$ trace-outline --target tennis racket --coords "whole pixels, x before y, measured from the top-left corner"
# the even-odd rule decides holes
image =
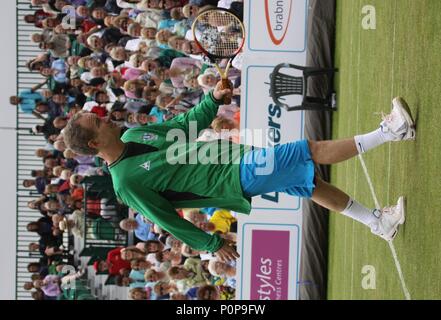
[[[245,41],[245,29],[243,23],[236,15],[225,9],[216,8],[204,11],[196,17],[192,25],[192,31],[194,40],[196,44],[201,50],[205,56],[207,56],[217,69],[222,79],[222,89],[231,88],[228,78],[228,72],[232,61],[243,48]],[[222,59],[229,59],[224,71],[222,71],[218,64]],[[231,96],[224,97],[223,104],[231,104]]]

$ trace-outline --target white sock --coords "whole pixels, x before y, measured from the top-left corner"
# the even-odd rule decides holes
[[[378,129],[374,131],[363,135],[359,135],[354,137],[357,149],[360,155],[387,142],[391,140],[390,139],[386,134],[382,132],[381,128]]]
[[[371,227],[372,225],[377,223],[381,213],[378,209],[369,209],[365,207],[356,201],[350,198],[346,207],[341,213],[344,215],[349,217],[367,226]]]

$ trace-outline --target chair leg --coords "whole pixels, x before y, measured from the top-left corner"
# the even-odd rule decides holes
[[[328,100],[326,99],[314,97],[307,96],[306,98],[305,96],[305,101],[306,103],[323,104],[327,104]]]

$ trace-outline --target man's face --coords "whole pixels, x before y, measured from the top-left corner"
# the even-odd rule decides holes
[[[209,261],[207,260],[203,260],[205,261],[201,261],[200,265],[201,265],[202,270],[206,271],[204,272],[209,272],[208,269]]]
[[[127,220],[126,225],[129,230],[133,230],[137,228],[138,224],[136,220]]]
[[[151,273],[147,278],[146,280],[149,282],[155,282],[159,280],[159,275],[156,273]]]
[[[44,281],[42,280],[35,280],[33,284],[35,288],[42,288],[44,285]]]
[[[55,211],[59,209],[60,208],[60,204],[56,201],[49,201],[47,202],[46,202],[44,206],[45,206],[45,208],[49,211]]]
[[[12,96],[10,99],[10,103],[14,105],[15,105],[19,104],[21,99],[20,98],[16,96]]]
[[[171,245],[173,251],[176,252],[180,252],[182,246],[182,242],[178,240],[174,240]]]
[[[147,247],[147,251],[150,252],[150,253],[159,251],[159,245],[156,243],[149,243]]]
[[[106,74],[106,70],[104,68],[100,67],[93,67],[91,71],[91,75],[95,78],[103,78]]]
[[[68,119],[58,118],[53,121],[53,123],[54,127],[58,129],[62,129],[66,126],[68,121],[66,120]]]
[[[142,300],[146,299],[146,294],[142,292],[137,292],[139,291],[135,292],[133,297],[135,301],[136,300]]]
[[[34,201],[29,201],[27,204],[28,208],[32,209],[36,209],[37,207],[36,202]]]
[[[181,268],[177,271],[179,272],[175,275],[175,279],[180,280],[185,279],[187,276],[187,270],[183,269],[185,268]]]
[[[155,38],[157,31],[155,28],[143,28],[142,31],[142,36],[147,39],[155,39]]]
[[[220,274],[224,274],[227,270],[228,266],[224,263],[219,261],[215,263],[215,268],[216,272]]]
[[[168,293],[169,291],[169,285],[165,283],[162,283],[155,285],[154,289],[155,293],[159,296],[162,296]]]
[[[82,17],[87,17],[89,13],[89,9],[85,6],[79,6],[76,11],[79,16]]]
[[[50,99],[48,98],[52,97],[53,94],[51,90],[47,89],[43,89],[41,92],[41,93],[46,99]]]
[[[131,33],[133,37],[139,37],[141,36],[142,26],[137,23],[135,23],[131,30]],[[128,26],[128,21],[126,20],[124,20],[121,26],[121,29],[126,30],[127,30]]]
[[[161,29],[158,33],[158,40],[162,42],[167,42],[167,39],[170,38],[172,34],[169,30],[165,29]]]
[[[92,113],[83,113],[79,119],[77,120],[82,127],[92,130],[95,134],[95,139],[90,141],[89,142],[89,146],[95,148],[105,147],[111,144],[113,144],[115,140],[119,138],[120,131],[121,129],[111,121],[109,117],[103,118],[99,118],[96,114]],[[95,145],[91,145],[91,143],[95,143]],[[98,146],[96,145],[98,142]]]
[[[135,114],[133,113],[129,113],[128,117],[127,118],[127,122],[131,124],[132,124],[136,123],[135,116]]]
[[[126,60],[127,56],[127,55],[124,48],[119,48],[116,53],[115,56],[116,59],[120,61],[122,61]]]
[[[134,255],[132,251],[128,250],[121,252],[121,258],[124,260],[129,261],[133,259],[134,257]]]
[[[124,277],[122,280],[122,285],[125,286],[129,286],[131,282],[131,279],[128,277]]]
[[[204,301],[205,300],[217,300],[219,296],[217,290],[213,287],[207,287],[202,290],[204,290],[202,296]]]
[[[57,10],[61,11],[64,6],[67,5],[67,2],[63,0],[56,0],[54,5]]]
[[[185,294],[179,293],[174,293],[172,297],[172,300],[188,300],[188,298]]]
[[[104,43],[102,39],[98,37],[93,37],[91,43],[92,48],[95,49],[100,49],[104,47]]]
[[[36,265],[31,265],[28,269],[28,271],[32,273],[37,272],[39,272],[39,267]]]
[[[77,78],[71,79],[71,82],[70,82],[73,87],[79,87],[83,83],[81,79]]]
[[[176,6],[177,5],[177,1],[175,0],[163,0],[163,8],[168,10]]]
[[[150,8],[155,8],[160,9],[162,5],[162,1],[160,0],[148,0],[147,3],[147,7]]]
[[[204,77],[204,84],[210,87],[215,87],[217,83],[217,80],[215,76],[210,74],[209,74]]]
[[[175,20],[180,20],[186,17],[184,17],[182,11],[182,7],[175,7],[170,10],[170,15],[175,17]]]
[[[49,158],[45,160],[44,164],[46,168],[53,168],[58,165],[58,161],[57,160],[52,158]]]
[[[138,113],[136,114],[135,115],[135,121],[139,124],[144,125],[148,123],[150,119],[149,115],[142,113]]]
[[[67,62],[70,66],[75,65],[77,64],[81,57],[79,56],[70,56],[67,60]]]
[[[43,76],[47,77],[51,76],[53,72],[51,68],[42,68],[41,71],[40,71]]]
[[[151,72],[157,69],[158,65],[154,60],[147,60],[142,63],[143,68],[148,72]]]
[[[39,43],[42,42],[42,38],[43,39],[41,34],[33,34],[31,38],[33,42]]]
[[[194,77],[190,79],[187,84],[188,84],[189,87],[194,89],[199,88],[199,84],[197,79],[198,78]]]
[[[43,103],[39,103],[36,107],[36,111],[40,113],[45,113],[49,111],[49,108],[47,104]]]
[[[48,3],[48,0],[31,0],[31,4],[34,6],[38,6],[39,5]]]
[[[36,177],[44,177],[45,175],[45,174],[44,170],[36,170],[35,173],[36,173]]]
[[[189,5],[189,9],[187,9],[189,14],[189,17],[187,18],[194,18],[198,15],[199,7],[195,5]]]
[[[96,97],[96,102],[101,103],[99,104],[103,103],[107,103],[109,100],[107,93],[101,92],[103,93],[98,93]]]
[[[185,49],[187,49],[189,45],[189,42],[184,39],[173,39],[175,40],[171,42],[172,47],[178,51],[184,51],[185,53]]]
[[[52,98],[53,102],[55,102],[57,104],[63,104],[65,103],[67,99],[65,95],[59,94],[55,94]]]
[[[47,20],[47,24],[48,28],[54,28],[57,24],[57,20],[55,19],[49,18],[45,19]]]
[[[213,223],[207,222],[200,222],[199,224],[199,228],[205,231],[210,232],[214,231],[215,229],[215,225]]]
[[[106,16],[107,15],[105,10],[102,8],[98,8],[94,10],[93,10],[92,14],[93,18],[100,20],[103,20]]]
[[[79,175],[77,175],[74,180],[75,184],[80,184],[83,179],[83,176]]]
[[[194,55],[200,54],[202,53],[201,49],[198,47],[195,41],[190,41],[190,51],[187,53],[192,54],[196,54]]]
[[[35,181],[33,180],[26,179],[28,180],[24,180],[23,183],[24,187],[27,188],[31,187],[31,186],[35,185]]]
[[[98,269],[100,272],[104,272],[104,271],[108,270],[108,266],[106,262],[105,261],[101,261],[99,264]]]
[[[89,69],[95,68],[96,67],[100,67],[101,65],[101,64],[98,60],[92,59],[91,59],[86,62],[86,67]]]
[[[47,185],[47,189],[48,193],[54,193],[58,192],[58,185]]]

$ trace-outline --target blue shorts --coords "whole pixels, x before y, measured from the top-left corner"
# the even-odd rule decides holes
[[[275,192],[283,192],[292,195],[302,197],[311,197],[315,187],[314,180],[315,174],[314,163],[312,159],[311,154],[307,140],[304,140],[280,145],[275,147],[258,149],[245,153],[241,160],[240,167],[240,179],[243,192],[245,196],[252,197],[257,195]]]

